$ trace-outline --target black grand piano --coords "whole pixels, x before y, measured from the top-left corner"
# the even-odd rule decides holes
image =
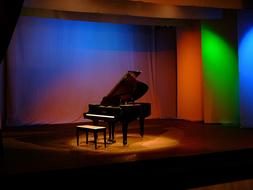
[[[144,95],[148,91],[148,86],[144,83],[136,80],[137,76],[139,76],[141,72],[139,71],[128,71],[121,79],[116,85],[109,93],[108,95],[103,98],[100,104],[89,104],[89,111],[83,114],[84,118],[91,119],[94,125],[98,125],[99,121],[103,121],[108,123],[109,131],[109,136],[108,143],[115,143],[114,136],[114,130],[116,122],[120,122],[122,126],[123,138],[123,144],[126,146],[127,142],[128,124],[132,121],[138,119],[140,127],[140,134],[143,138],[144,132],[144,119],[150,115],[151,111],[151,103],[138,103],[134,101],[138,99]]]

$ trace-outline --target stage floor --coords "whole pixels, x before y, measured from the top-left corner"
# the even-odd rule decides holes
[[[76,145],[76,132],[74,124],[62,125],[54,125],[19,127],[16,128],[12,127],[4,129],[3,134],[4,156],[1,163],[1,176],[8,178],[19,176],[32,175],[46,175],[54,173],[54,175],[61,173],[62,176],[73,172],[76,176],[94,172],[96,173],[102,170],[107,172],[109,176],[117,177],[120,172],[120,176],[131,177],[139,175],[143,177],[160,179],[169,177],[173,184],[178,177],[184,180],[183,187],[187,188],[236,180],[252,178],[253,154],[253,129],[245,128],[241,128],[237,126],[221,125],[204,125],[203,123],[178,120],[145,120],[145,133],[143,139],[138,132],[138,123],[134,122],[130,123],[128,133],[128,144],[124,146],[122,142],[122,135],[120,125],[116,126],[115,139],[117,143],[109,144],[104,148],[102,133],[98,138],[98,148],[95,150],[92,134],[89,134],[89,143],[85,144],[85,134],[81,134],[80,139],[80,146]]]

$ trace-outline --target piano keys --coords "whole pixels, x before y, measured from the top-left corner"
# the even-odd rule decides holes
[[[113,143],[115,142],[114,135],[114,129],[117,122],[121,122],[123,137],[123,144],[126,146],[127,142],[128,124],[132,121],[139,120],[139,131],[142,138],[144,134],[144,122],[145,118],[151,114],[151,103],[134,102],[138,99],[144,95],[148,91],[148,86],[144,83],[136,80],[136,77],[142,72],[138,71],[128,71],[110,92],[107,96],[103,97],[103,98],[100,104],[89,104],[88,107],[89,107],[88,112],[83,114],[84,118],[91,119],[94,125],[98,125],[99,121],[103,121],[108,123],[109,129],[109,137],[108,142]]]

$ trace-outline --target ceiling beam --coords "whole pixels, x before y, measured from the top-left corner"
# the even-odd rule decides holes
[[[171,19],[218,19],[222,17],[222,11],[217,9],[209,8],[189,7],[170,5],[158,4],[147,2],[132,1],[122,0],[24,0],[24,9],[26,9],[26,12],[32,9],[52,11],[69,12],[86,13],[91,14],[110,15],[127,16],[148,18]]]
[[[248,8],[249,2],[253,0],[132,0],[130,1],[135,1],[142,2],[159,4],[168,5],[185,6],[204,7],[215,8],[234,9],[239,9]],[[126,1],[128,0],[124,0],[122,1]]]
[[[57,11],[41,9],[36,9],[24,8],[22,11],[21,15],[24,16],[33,16],[45,18],[53,18],[69,20],[87,21],[96,22],[106,22],[118,24],[130,24],[141,25],[164,26],[168,27],[173,26],[178,26],[193,25],[194,23],[199,22],[199,20],[177,19],[168,19],[164,18],[164,19],[160,18],[160,19],[155,18],[143,17],[128,16],[120,15],[100,14],[96,13],[71,12],[69,11]]]

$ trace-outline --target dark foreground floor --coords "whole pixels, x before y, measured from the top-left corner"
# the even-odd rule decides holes
[[[106,188],[124,188],[128,186],[154,187],[169,187],[166,189],[186,189],[253,178],[253,130],[240,128],[235,126],[205,125],[199,123],[174,120],[148,120],[145,125],[145,134],[142,139],[138,134],[138,127],[137,123],[133,123],[129,126],[128,141],[128,145],[123,146],[122,141],[122,137],[120,128],[116,130],[116,144],[108,145],[105,149],[99,136],[99,145],[97,150],[95,150],[92,138],[87,146],[83,139],[78,147],[76,144],[75,129],[75,125],[63,125],[30,127],[8,128],[3,131],[3,139],[4,155],[1,159],[1,179],[10,185],[19,184],[28,185],[32,182],[42,185],[48,184],[47,183],[80,185],[84,187],[88,184],[92,186]]]

